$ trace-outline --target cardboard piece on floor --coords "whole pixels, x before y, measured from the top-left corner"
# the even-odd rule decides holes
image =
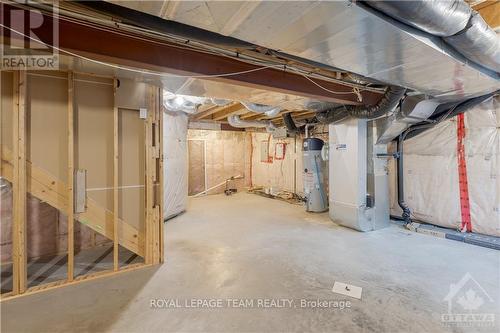
[[[333,292],[344,295],[359,299],[361,299],[362,289],[361,287],[356,286],[336,281],[332,289]]]

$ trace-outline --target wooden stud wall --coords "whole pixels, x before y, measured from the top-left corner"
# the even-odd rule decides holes
[[[119,215],[119,109],[116,100],[118,80],[113,77],[113,126],[111,130],[113,134],[113,207],[111,212],[98,207],[98,203],[87,196],[87,208],[85,213],[74,213],[74,173],[77,166],[75,160],[78,150],[76,138],[76,119],[75,74],[71,72],[64,73],[58,72],[58,78],[67,80],[67,145],[68,158],[67,163],[67,179],[58,179],[39,168],[35,164],[27,160],[27,135],[26,130],[27,108],[28,73],[24,71],[13,71],[14,96],[12,129],[13,143],[12,152],[2,145],[2,175],[13,184],[13,291],[0,296],[2,301],[25,295],[93,279],[97,277],[107,276],[163,262],[163,172],[161,92],[159,87],[147,86],[147,116],[144,121],[145,131],[145,213],[146,217],[144,231],[136,229],[123,221]],[[27,288],[26,224],[26,200],[28,192],[68,215],[68,252],[67,279]],[[74,253],[74,221],[84,222],[87,226],[113,240],[113,270],[79,276],[75,276]],[[120,268],[118,253],[120,245],[144,257],[144,264],[134,264]],[[46,74],[35,74],[42,76]]]
[[[67,241],[68,257],[67,274],[67,278],[70,283],[74,278],[74,198],[74,168],[75,170],[74,161],[74,78],[72,72],[68,72],[68,123],[67,127],[68,139],[68,178],[67,183],[68,189],[67,202],[67,232],[68,236]]]
[[[25,71],[16,71],[13,76],[14,95],[13,112],[13,165],[14,169],[13,174],[13,230],[12,243],[13,249],[12,253],[13,261],[13,295],[25,292],[27,283],[26,232],[26,166],[26,105],[27,83],[27,76]]]

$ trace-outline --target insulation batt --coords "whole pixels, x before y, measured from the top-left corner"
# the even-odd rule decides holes
[[[249,176],[249,164],[250,142],[248,133],[241,131],[220,131],[188,129],[188,138],[191,140],[200,140],[204,141],[206,146],[204,149],[206,156],[190,156],[190,160],[199,164],[204,164],[206,175],[206,188],[210,188],[233,176],[241,175],[245,178],[232,181],[230,186],[234,186],[239,191],[243,191],[245,187],[249,186],[250,181]],[[200,182],[198,184],[190,184],[190,188],[205,188],[204,180],[205,174],[191,178],[190,181]],[[221,186],[210,191],[208,194],[218,194],[224,192],[226,186]]]
[[[404,174],[405,198],[414,216],[421,221],[445,227],[456,229],[460,226],[461,221],[457,156],[457,125],[455,117],[440,124],[424,133],[406,141],[404,146],[405,152]],[[500,177],[499,173],[500,157],[500,98],[496,97],[488,100],[465,113],[465,124],[466,128],[465,147],[471,219],[473,232],[490,235],[500,236]],[[391,214],[400,216],[401,212],[397,204],[396,177],[395,162],[391,161],[389,170],[390,174]]]

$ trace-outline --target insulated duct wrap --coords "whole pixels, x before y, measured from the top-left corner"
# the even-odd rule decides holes
[[[441,0],[423,1],[380,1],[370,0],[362,2],[373,8],[398,21],[437,37],[441,37],[443,41],[469,60],[495,72],[500,72],[500,37],[488,25],[476,11],[472,10],[468,4],[462,0],[445,1]]]
[[[250,111],[258,113],[262,113],[269,117],[274,117],[280,113],[281,109],[280,107],[271,106],[260,104],[245,102],[241,102],[242,106],[243,105]]]
[[[185,101],[184,100],[182,104],[176,104],[174,100],[170,99],[171,100],[164,100],[163,103],[165,108],[170,111],[179,112],[184,112],[190,114],[194,114],[197,110],[199,105],[193,103],[189,101]]]
[[[443,38],[445,41],[467,58],[488,68],[500,73],[500,38],[488,25],[478,12],[474,12],[466,29],[455,35]]]
[[[276,129],[274,125],[271,121],[251,121],[243,120],[237,115],[232,115],[227,118],[228,122],[232,127],[239,128],[252,128],[250,127],[259,128],[266,128],[267,131],[270,132],[274,131]]]
[[[384,1],[365,1],[372,7],[401,22],[436,36],[443,37],[454,35],[465,28],[470,18],[472,11],[468,4],[461,0],[454,0],[448,1],[438,0],[416,1]]]

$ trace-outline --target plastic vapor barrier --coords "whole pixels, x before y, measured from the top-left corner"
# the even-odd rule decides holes
[[[405,200],[411,209],[412,217],[425,222],[454,229],[459,229],[461,221],[458,168],[457,159],[457,121],[455,117],[409,140],[404,142],[404,174]],[[499,173],[500,157],[500,98],[496,97],[488,100],[465,113],[465,147],[467,174],[472,231],[483,234],[500,236],[500,177]],[[401,215],[397,202],[396,171],[396,163],[392,161],[390,168],[391,213],[395,215]]]
[[[187,137],[188,115],[182,112],[164,112],[163,131],[164,165],[164,220],[172,217],[186,210],[188,192],[187,175]]]

